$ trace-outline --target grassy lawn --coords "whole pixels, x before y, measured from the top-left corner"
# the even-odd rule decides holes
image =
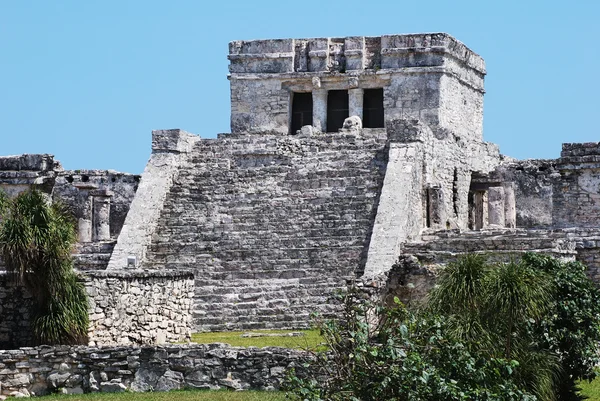
[[[161,400],[169,401],[173,400],[182,401],[282,401],[286,400],[284,392],[277,392],[245,391],[236,392],[232,391],[218,391],[190,390],[188,391],[179,391],[148,393],[116,393],[110,394],[106,393],[98,394],[70,395],[35,397],[49,401],[59,400],[70,401],[128,401],[132,400],[157,401]]]
[[[217,342],[229,344],[233,346],[239,346],[246,347],[251,346],[260,347],[275,346],[300,349],[314,349],[322,343],[323,339],[319,334],[318,330],[258,330],[254,331],[210,332],[192,334],[192,342],[201,343],[213,343]],[[242,334],[250,332],[253,333],[278,334],[283,334],[295,332],[299,332],[304,334],[303,336],[293,337],[288,336],[276,337],[271,336],[261,337],[242,337]]]

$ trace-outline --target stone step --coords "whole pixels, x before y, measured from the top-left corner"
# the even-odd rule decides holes
[[[104,270],[107,266],[111,256],[111,252],[107,254],[73,254],[74,264],[74,268],[81,271],[90,270]]]
[[[112,241],[93,242],[87,243],[77,243],[76,246],[75,254],[84,254],[107,253],[111,254],[116,243],[116,239]]]
[[[427,243],[412,243],[406,244],[403,248],[403,253],[411,253],[417,251],[425,252],[442,251],[469,252],[473,251],[486,250],[491,252],[505,250],[522,250],[549,249],[557,247],[568,247],[571,242],[567,239],[519,238],[518,239],[497,237],[499,238],[475,239],[465,239],[443,240]]]

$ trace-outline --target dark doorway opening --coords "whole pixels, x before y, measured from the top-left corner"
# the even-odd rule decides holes
[[[384,128],[384,118],[383,95],[383,88],[379,88],[377,89],[364,89],[363,106],[363,127],[368,128]]]
[[[313,121],[313,107],[312,92],[303,93],[295,92],[292,95],[292,114],[290,130],[290,134],[295,134],[303,126],[308,125],[312,125]]]
[[[349,116],[349,99],[347,90],[332,90],[328,92],[327,107],[327,132],[336,132],[343,127],[344,120]]]

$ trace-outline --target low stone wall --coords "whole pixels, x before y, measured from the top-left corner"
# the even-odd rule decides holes
[[[183,270],[155,270],[151,271],[139,270],[114,270],[110,271],[86,271],[82,277],[90,303],[89,310],[90,321],[89,332],[89,345],[160,344],[170,342],[180,342],[189,340],[192,330],[192,314],[191,310],[194,292],[194,280],[193,273]],[[0,349],[12,349],[20,347],[34,345],[31,329],[30,315],[31,297],[23,287],[16,285],[7,272],[0,272]]]
[[[104,347],[70,347],[66,346],[26,348],[0,352],[0,394],[7,396],[42,395],[59,391],[64,393],[77,394],[86,392],[153,391],[166,391],[185,388],[210,389],[228,388],[237,390],[245,389],[273,390],[278,389],[287,369],[294,367],[302,373],[302,363],[309,357],[305,352],[276,347],[262,348],[247,348],[231,347],[224,344],[191,344],[187,345],[151,346],[138,347],[128,346]]]
[[[16,285],[11,274],[0,271],[0,349],[9,349],[32,344],[32,338],[30,326],[30,311],[31,299],[30,295],[23,287]]]
[[[89,339],[90,345],[127,344],[159,344],[167,342],[180,342],[190,339],[192,319],[191,309],[194,292],[194,280],[193,273],[183,270],[104,270],[86,272],[85,286],[90,299],[90,316]]]

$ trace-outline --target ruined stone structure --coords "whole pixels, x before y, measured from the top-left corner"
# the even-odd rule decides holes
[[[499,260],[527,251],[545,252],[567,259],[577,258],[588,264],[590,276],[600,281],[600,144],[565,144],[560,159],[518,161],[501,155],[496,145],[484,142],[482,130],[485,65],[482,58],[447,33],[363,37],[238,41],[229,45],[231,96],[231,133],[207,140],[178,129],[153,131],[151,156],[141,178],[112,172],[65,172],[48,155],[0,158],[0,187],[13,194],[34,183],[72,206],[79,221],[80,244],[76,262],[81,270],[105,270],[105,276],[90,272],[90,277],[111,277],[117,281],[128,277],[126,272],[194,272],[194,293],[191,307],[193,330],[206,330],[307,327],[312,312],[335,315],[336,305],[327,301],[336,290],[359,278],[361,285],[379,285],[383,292],[403,292],[407,281],[426,291],[437,268],[458,254],[469,252],[493,252]],[[191,289],[184,273],[176,298]],[[143,339],[129,336],[131,342],[157,342],[157,332]],[[172,322],[173,334],[186,328]],[[169,302],[168,297],[160,301],[161,308]]]
[[[23,155],[0,157],[0,190],[13,197],[22,191],[34,186],[55,200],[64,203],[77,220],[79,239],[74,255],[76,269],[83,273],[81,278],[85,285],[90,302],[90,325],[89,344],[147,344],[182,341],[189,339],[191,332],[191,302],[194,285],[191,271],[179,270],[144,271],[136,269],[104,271],[108,262],[140,180],[139,176],[111,171],[85,170],[70,171],[62,169],[61,165],[50,155]],[[23,288],[15,286],[15,281],[4,270],[0,259],[0,349],[31,345],[32,341],[29,312],[30,296]]]

